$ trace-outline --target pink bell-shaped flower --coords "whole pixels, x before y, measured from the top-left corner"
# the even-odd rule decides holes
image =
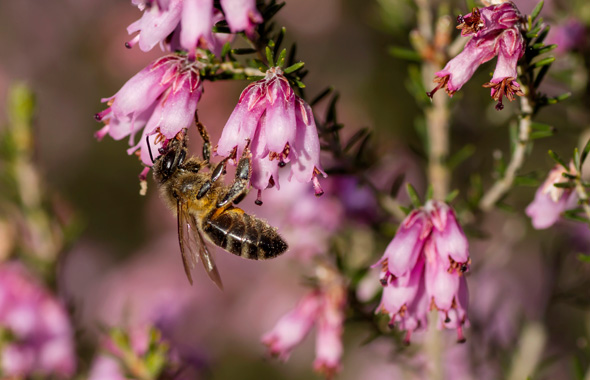
[[[517,81],[517,63],[524,53],[524,39],[522,35],[521,24],[523,17],[513,3],[510,1],[480,9],[474,8],[472,12],[464,16],[459,16],[457,29],[461,29],[462,36],[472,36],[461,53],[447,63],[443,70],[436,73],[434,81],[438,85],[432,90],[426,94],[431,98],[435,92],[443,87],[450,97],[463,86],[472,76],[480,65],[498,56],[498,60],[492,80],[482,86],[491,88],[491,96],[497,102],[496,109],[503,110],[503,96],[513,101],[516,95],[524,95]]]
[[[411,212],[401,224],[396,235],[386,250],[382,258],[374,267],[381,266],[380,281],[384,288],[381,302],[376,311],[389,314],[391,327],[396,324],[407,331],[406,340],[408,342],[413,331],[426,326],[428,309],[437,308],[442,322],[438,327],[457,328],[458,340],[463,341],[462,327],[467,323],[467,286],[463,275],[468,269],[470,262],[467,239],[457,221],[453,210],[447,204],[437,201],[428,201],[424,206]]]
[[[316,176],[323,173],[320,164],[320,145],[317,130],[311,108],[299,97],[294,92],[280,67],[273,67],[268,70],[264,79],[250,84],[242,93],[236,107],[225,125],[217,147],[217,154],[224,156],[230,155],[236,147],[238,158],[248,143],[250,143],[253,163],[252,186],[260,191],[275,185],[279,188],[279,169],[290,163],[290,176],[301,182],[312,181],[317,195],[323,194]]]

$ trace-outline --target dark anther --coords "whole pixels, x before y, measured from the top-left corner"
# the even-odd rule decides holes
[[[386,277],[383,278],[382,279],[381,277],[380,282],[382,286],[386,286],[388,282],[388,278]]]
[[[280,161],[278,165],[278,166],[282,168],[286,166],[286,163],[282,161]]]
[[[130,43],[129,42],[125,42],[125,46],[127,49],[131,49],[132,47]]]
[[[260,206],[264,203],[259,199],[256,199],[254,203],[259,206]]]
[[[447,315],[446,316],[446,317],[444,321],[446,323],[450,323],[451,321],[450,317]]]
[[[465,22],[463,15],[459,15],[458,17],[457,15],[457,23],[461,24]]]
[[[158,148],[158,152],[162,155],[166,153],[166,149],[163,148],[163,147],[159,147],[161,148]]]
[[[460,271],[463,273],[467,271],[467,265],[464,263],[463,263],[460,268]]]
[[[94,116],[95,120],[100,121],[102,120],[102,117],[100,113],[96,113]]]
[[[461,338],[457,340],[457,343],[461,343],[462,344],[466,342],[466,338]]]

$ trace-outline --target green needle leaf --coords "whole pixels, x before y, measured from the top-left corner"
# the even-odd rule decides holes
[[[569,168],[567,164],[565,162],[558,154],[551,150],[549,150],[548,153],[554,161],[562,166],[567,170],[569,170]]]
[[[540,13],[543,8],[544,4],[544,0],[541,0],[535,7],[531,13],[531,18],[534,22],[536,20]]]
[[[288,74],[292,73],[298,70],[304,66],[306,64],[303,62],[299,62],[290,66],[283,71],[287,74]]]
[[[416,208],[421,207],[422,203],[418,194],[414,187],[409,183],[406,186],[406,190],[411,201],[413,206]]]

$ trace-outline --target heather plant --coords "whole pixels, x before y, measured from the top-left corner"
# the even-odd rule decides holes
[[[116,83],[86,89],[99,128],[92,130],[89,116],[76,129],[84,129],[84,143],[68,140],[74,131],[50,119],[34,93],[44,96],[43,82],[16,83],[9,88],[0,62],[0,88],[7,87],[5,124],[0,130],[0,379],[155,379],[246,378],[589,379],[590,185],[585,164],[590,153],[588,137],[589,6],[584,2],[379,0],[375,2],[333,1],[315,5],[315,13],[297,17],[298,3],[276,0],[132,0],[117,17],[130,36],[123,39],[112,26],[101,32],[120,40],[114,53],[104,53],[102,65],[123,56],[134,57],[126,71],[137,73]],[[156,162],[159,179],[176,172],[210,173],[211,180],[195,193],[194,203],[207,196],[212,181],[228,184],[213,214],[217,216],[228,208],[239,214],[256,215],[280,233],[290,248],[276,259],[253,262],[233,257],[221,248],[227,243],[264,246],[264,229],[248,233],[237,229],[217,230],[220,241],[198,242],[205,216],[191,211],[197,221],[180,236],[180,249],[206,243],[222,268],[223,292],[208,283],[206,272],[196,269],[194,285],[185,280],[178,248],[183,216],[173,216],[158,198],[158,185],[150,178]],[[308,52],[332,49],[311,26],[328,27],[339,16],[320,11],[328,3],[352,9],[332,38],[345,47],[345,55],[325,66],[305,62]],[[372,60],[354,49],[372,49],[391,53],[379,56],[373,72],[354,68]],[[367,99],[351,102],[352,83],[369,81]],[[70,141],[54,152],[60,164],[52,166],[53,155],[39,156],[45,143]],[[353,35],[356,25],[371,21],[370,40],[360,43]],[[85,12],[101,18],[115,2],[91,6]],[[292,18],[306,21],[313,39],[305,38],[305,28],[287,26]],[[327,79],[340,70],[348,72],[346,79],[335,85]],[[75,177],[77,186],[60,188],[60,178]],[[97,224],[119,236],[95,234]],[[241,185],[252,193],[230,198]],[[203,158],[186,167],[187,154]],[[212,264],[198,251],[208,272]],[[181,141],[189,152],[174,149]]]

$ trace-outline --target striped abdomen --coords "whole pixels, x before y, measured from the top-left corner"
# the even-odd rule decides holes
[[[214,215],[210,218],[206,218],[203,224],[203,231],[211,240],[216,245],[234,254],[248,259],[259,260],[272,258],[281,254],[287,250],[288,246],[276,230],[263,221],[253,216],[247,214],[241,209],[232,207],[225,210],[218,215]]]

